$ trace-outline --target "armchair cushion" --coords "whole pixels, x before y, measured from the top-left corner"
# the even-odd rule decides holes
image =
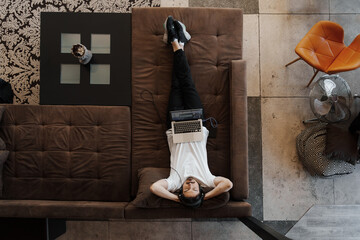
[[[163,179],[168,177],[170,172],[168,168],[153,168],[149,167],[147,168],[143,168],[138,171],[139,183],[138,192],[136,197],[132,204],[137,207],[142,208],[187,208],[176,202],[159,197],[153,194],[150,190],[150,185],[158,180]],[[229,200],[230,196],[231,195],[227,192],[215,197],[204,201],[200,209],[213,209],[221,207],[225,205]],[[205,192],[212,190],[206,187]]]
[[[327,132],[326,141],[325,154],[327,158],[332,159],[340,159],[355,165],[358,157],[357,146],[357,138],[358,138],[357,134],[353,134],[349,131],[340,127],[336,126],[332,124],[328,124],[326,128]]]
[[[327,71],[331,74],[332,73],[336,73],[340,72],[353,70],[359,68],[360,66],[360,34],[359,34],[348,47],[344,48],[334,61],[329,67]]]

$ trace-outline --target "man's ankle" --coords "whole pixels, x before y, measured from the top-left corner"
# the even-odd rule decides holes
[[[177,39],[176,39],[172,42],[171,42],[173,49],[174,53],[175,52],[180,49],[183,49],[179,43]]]

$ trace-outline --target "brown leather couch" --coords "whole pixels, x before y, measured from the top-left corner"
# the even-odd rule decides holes
[[[251,216],[251,206],[243,200],[248,197],[247,133],[247,100],[245,74],[245,63],[242,59],[242,10],[236,9],[185,8],[135,8],[132,13],[132,106],[55,106],[7,105],[1,123],[0,135],[5,141],[10,154],[3,171],[3,195],[0,201],[0,217],[47,218],[85,219],[176,218],[223,218]],[[206,116],[213,116],[219,122],[216,138],[209,138],[207,146],[209,166],[213,174],[230,178],[234,186],[231,192],[231,199],[225,206],[216,209],[160,208],[147,209],[135,207],[132,202],[137,193],[138,183],[138,170],[147,167],[168,168],[170,159],[165,132],[166,111],[170,88],[172,65],[172,49],[162,42],[163,22],[168,15],[172,15],[186,24],[192,38],[185,48],[194,80],[204,106]]]

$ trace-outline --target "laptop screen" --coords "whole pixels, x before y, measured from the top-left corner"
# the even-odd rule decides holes
[[[190,109],[184,110],[170,111],[171,122],[172,121],[184,121],[202,119],[203,117],[203,109],[201,108],[197,109]]]

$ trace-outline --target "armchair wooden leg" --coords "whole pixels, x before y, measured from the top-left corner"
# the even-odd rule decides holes
[[[300,57],[292,61],[285,65],[285,67],[287,67],[292,64],[302,59]]]
[[[309,87],[312,82],[319,71],[320,70],[316,70],[313,76],[310,80],[306,87],[307,89]]]
[[[271,240],[290,240],[290,239],[283,235],[277,232],[263,223],[257,219],[251,216],[249,217],[238,218],[242,222],[262,239]]]

